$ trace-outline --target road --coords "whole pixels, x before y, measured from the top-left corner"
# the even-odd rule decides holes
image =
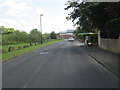
[[[37,50],[35,50],[31,52],[13,59],[8,62],[3,63],[2,69],[3,74],[2,75],[3,83],[3,88],[117,88],[118,86],[118,84],[116,78],[106,70],[102,68],[102,67],[83,51],[82,46],[80,46],[79,47],[78,42],[69,42],[66,40],[53,44],[45,47],[43,47]]]

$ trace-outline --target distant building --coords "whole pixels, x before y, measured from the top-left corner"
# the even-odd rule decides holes
[[[75,33],[74,35],[74,30],[69,30],[65,31],[61,31],[61,32],[57,34],[57,38],[69,39],[67,38],[71,37],[76,37]]]
[[[62,31],[61,33],[60,31],[60,35],[67,35],[67,33]]]
[[[74,35],[74,30],[67,30],[66,34],[67,32],[67,35]]]

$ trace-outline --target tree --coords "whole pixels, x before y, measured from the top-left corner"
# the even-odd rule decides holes
[[[28,33],[27,33],[23,31],[21,32],[17,30],[18,31],[12,32],[14,33],[6,34],[2,35],[2,43],[5,44],[14,44],[18,43],[29,42],[29,38]]]
[[[5,28],[4,26],[0,26],[0,32],[3,34],[9,34],[14,32],[17,31],[13,29],[15,28]]]
[[[50,35],[51,39],[56,39],[57,38],[55,32],[53,30]]]
[[[30,33],[29,35],[30,41],[31,42],[40,42],[41,40],[41,31],[40,33],[37,29],[33,29]]]
[[[43,35],[46,39],[50,39],[50,34],[43,34]]]
[[[119,8],[119,4],[117,3],[99,2],[100,3],[96,2],[84,2],[80,3],[77,1],[70,1],[65,5],[69,5],[64,9],[66,10],[70,9],[71,7],[73,11],[69,14],[68,15],[67,20],[73,20],[71,21],[75,23],[75,25],[76,25],[84,31],[86,31],[84,32],[90,31],[95,28],[97,28],[103,31],[105,30],[105,26],[106,22],[112,18],[112,19],[116,17],[118,17],[118,12],[117,12]],[[115,10],[114,13],[113,10],[114,10]],[[113,13],[112,15],[112,11]]]
[[[2,35],[2,31],[6,28],[4,26],[0,26],[0,32]]]
[[[93,23],[91,21],[90,16],[91,18],[91,13],[92,13],[90,9],[90,7],[95,5],[98,3],[82,3],[84,2],[80,3],[76,1],[72,1],[68,2],[67,6],[68,5],[65,9],[66,10],[67,10],[71,8],[74,10],[69,14],[68,15],[67,20],[72,20],[72,22],[76,23],[73,25],[77,25],[78,27],[79,28],[83,30],[83,31],[87,31],[86,32],[91,30],[92,27],[93,29]]]
[[[113,3],[109,2],[105,4],[105,8],[104,9],[106,12],[108,17],[112,19],[114,18],[118,18],[120,14],[120,9],[119,11],[120,6],[120,2],[111,2]]]
[[[11,34],[14,41],[16,41],[20,43],[21,42],[28,42],[29,39],[27,38],[29,38],[28,33],[27,33],[23,31],[22,32],[20,31],[16,31]]]

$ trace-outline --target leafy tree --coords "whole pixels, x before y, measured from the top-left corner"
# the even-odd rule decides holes
[[[118,12],[119,4],[117,3],[99,2],[100,3],[96,2],[83,2],[81,3],[77,1],[69,1],[66,5],[68,6],[64,9],[67,10],[68,10],[72,8],[73,11],[69,14],[68,13],[68,17],[65,19],[69,20],[73,20],[71,21],[75,23],[75,25],[77,25],[79,29],[77,30],[81,30],[82,28],[82,30],[87,32],[88,31],[92,31],[92,29],[97,28],[103,31],[105,30],[105,23],[112,18],[112,19],[116,17],[118,17]],[[113,11],[114,9],[116,11]],[[112,13],[113,12],[113,15]]]
[[[50,39],[50,34],[43,34],[43,35],[46,39]]]
[[[57,39],[56,35],[54,31],[52,31],[50,35],[51,39]]]
[[[5,44],[14,44],[18,43],[27,42],[29,41],[29,37],[27,33],[25,32],[15,31],[15,32],[8,34],[6,34],[2,35],[2,43]]]
[[[14,41],[21,42],[28,42],[28,39],[29,37],[27,33],[23,31],[22,32],[18,31],[16,31],[11,34]]]
[[[2,35],[2,31],[6,28],[4,26],[0,26],[0,32]]]
[[[115,18],[119,18],[120,12],[119,7],[120,9],[120,2],[109,2],[105,4],[105,8],[104,9],[106,12],[107,16],[111,19]]]
[[[17,31],[13,29],[15,28],[5,28],[4,26],[0,26],[0,32],[3,34],[9,34],[14,32]]]
[[[69,14],[68,15],[67,20],[72,20],[72,22],[76,23],[73,25],[77,25],[79,27],[77,28],[82,28],[82,30],[87,31],[89,31],[92,26],[92,22],[91,22],[89,17],[89,13],[91,13],[90,9],[88,8],[94,4],[92,3],[80,3],[76,1],[70,1],[66,4],[69,5],[64,9],[66,10],[70,9],[71,7],[73,11]]]
[[[41,40],[42,35],[41,37],[41,32],[40,32],[36,29],[34,29],[30,32],[29,37],[31,42],[40,42]]]

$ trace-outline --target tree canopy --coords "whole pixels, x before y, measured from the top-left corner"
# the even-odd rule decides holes
[[[50,35],[51,39],[56,39],[57,38],[55,32],[53,30]]]
[[[5,28],[4,26],[0,26],[0,33],[5,34],[9,34],[14,32],[17,31],[13,29],[15,28]]]
[[[114,2],[83,2],[81,3],[77,1],[75,1],[71,0],[73,1],[68,1],[66,5],[68,6],[64,9],[67,10],[72,9],[73,11],[69,13],[67,17],[65,18],[68,20],[73,20],[71,21],[75,23],[76,26],[77,24],[77,29],[81,31],[81,30],[85,32],[91,31],[95,28],[97,28],[102,31],[106,30],[105,29],[105,23],[110,20],[116,18],[117,18],[120,16],[118,15],[119,3],[117,2],[112,3]]]
[[[13,32],[9,33],[6,33],[2,34],[2,43],[3,45],[10,44],[24,43],[27,42],[25,43],[30,43],[28,42],[33,43],[40,42],[41,40],[41,32],[36,29],[31,30],[30,34],[26,33],[28,32],[22,31],[17,30],[11,29],[11,32],[13,30]],[[2,31],[6,30],[8,30],[3,27],[1,27],[5,29],[4,30],[2,29]]]
[[[30,33],[29,38],[30,36],[30,41],[35,42],[40,42],[41,40],[41,32],[36,29],[33,29]]]

